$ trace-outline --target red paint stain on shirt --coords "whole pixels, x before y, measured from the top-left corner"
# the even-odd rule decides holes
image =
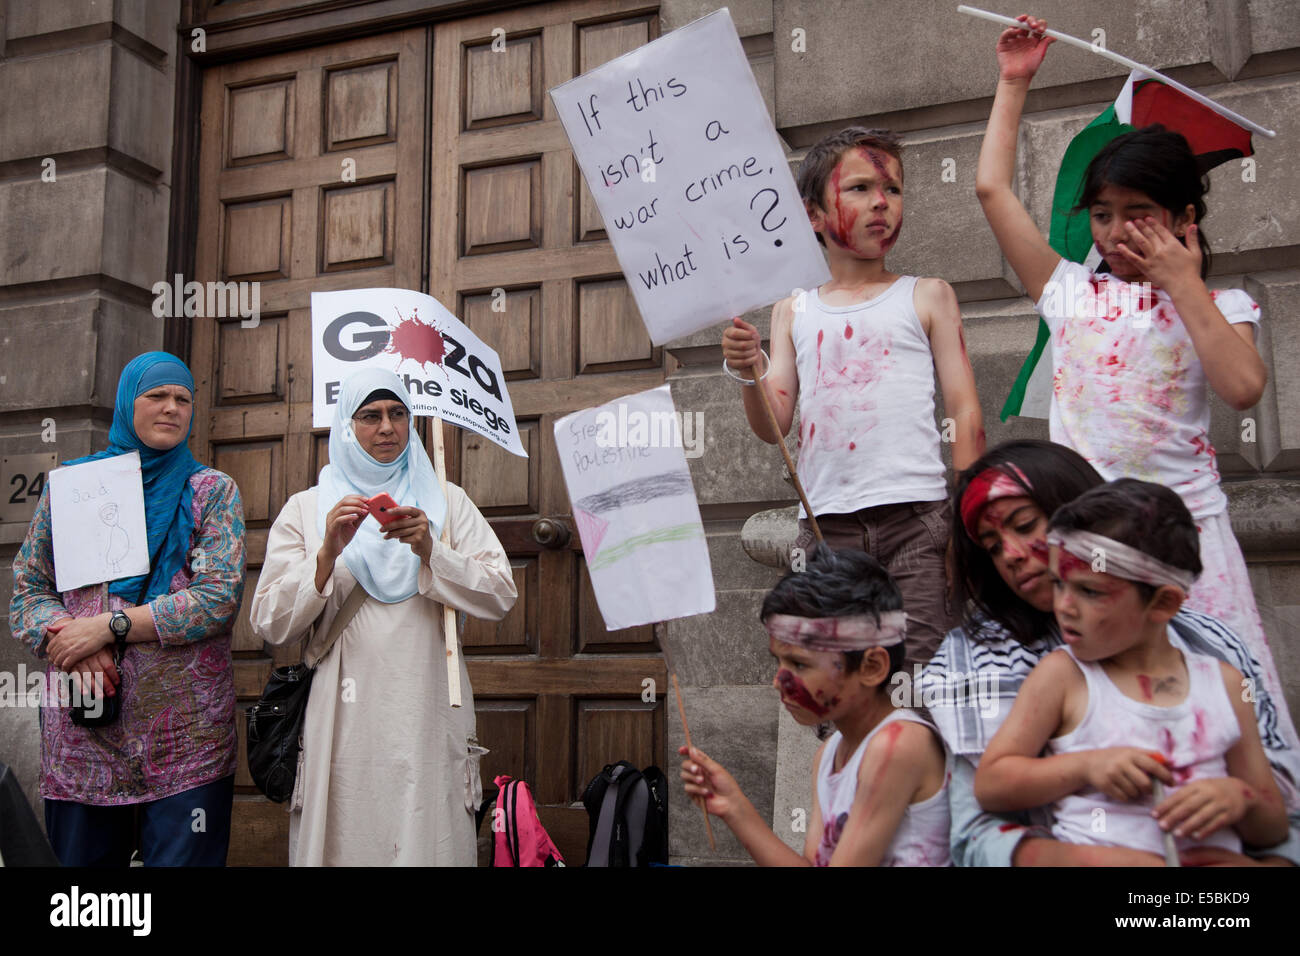
[[[1145,700],[1153,700],[1151,678],[1144,674],[1138,674],[1137,679],[1138,683]]]
[[[851,326],[846,324],[844,334],[844,338],[847,340],[853,338],[853,330]]]

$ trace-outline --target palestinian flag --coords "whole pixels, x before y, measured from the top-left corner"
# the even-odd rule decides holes
[[[1062,161],[1053,198],[1049,243],[1058,254],[1071,261],[1092,265],[1099,260],[1093,249],[1088,210],[1073,211],[1082,191],[1085,171],[1093,158],[1111,140],[1127,132],[1157,123],[1182,134],[1188,141],[1203,173],[1227,161],[1253,155],[1250,130],[1144,72],[1133,70],[1115,102],[1080,132],[1069,144]],[[1047,347],[1050,335],[1046,323],[1040,318],[1037,339],[1000,414],[1003,421],[1010,415],[1046,418],[1049,406],[1051,382],[1050,354]]]

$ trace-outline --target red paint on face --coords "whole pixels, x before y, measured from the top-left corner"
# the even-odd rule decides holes
[[[1089,563],[1077,557],[1064,549],[1060,549],[1058,564],[1058,574],[1063,581],[1068,574],[1079,572],[1087,572],[1091,571]]]
[[[1150,677],[1144,674],[1141,674],[1136,677],[1144,699],[1149,700],[1153,700],[1151,680]]]
[[[1050,554],[1050,550],[1045,540],[1040,539],[1030,543],[1030,550],[1031,556],[1045,564],[1049,563]]]
[[[404,359],[410,359],[422,365],[429,364],[442,365],[446,352],[446,346],[443,337],[437,329],[418,320],[418,313],[413,313],[412,318],[401,321],[398,326],[391,331],[390,341],[384,352],[400,355]]]
[[[802,681],[788,670],[782,669],[777,672],[776,678],[782,697],[789,702],[808,711],[818,718],[824,717],[831,708],[822,704],[811,695]]]
[[[857,251],[851,240],[851,232],[858,215],[858,209],[846,209],[841,202],[839,185],[842,174],[842,160],[835,168],[832,174],[830,187],[833,200],[835,219],[834,225],[827,221],[827,233],[836,244],[852,251]]]

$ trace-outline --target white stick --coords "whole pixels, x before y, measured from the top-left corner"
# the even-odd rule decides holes
[[[455,609],[443,604],[443,627],[446,652],[448,687],[450,703],[453,708],[458,708],[463,705],[460,675],[459,641],[457,631],[457,614]],[[445,453],[441,418],[432,415],[431,430],[433,437],[435,471],[445,500],[447,499]],[[450,516],[448,513],[441,536],[441,541],[449,545],[449,532]]]
[[[1273,139],[1277,132],[1261,126],[1225,107],[1192,89],[1158,72],[1150,67],[1113,52],[1093,43],[1047,28],[1041,34],[1102,56],[1126,67],[1156,79],[1176,89],[1215,112],[1256,133]],[[1007,26],[1029,30],[1025,23],[1005,16],[965,5],[959,5],[957,11]]]
[[[1163,831],[1162,836],[1166,866],[1173,867],[1180,867],[1181,863],[1177,852],[1175,840],[1173,833],[1168,831]],[[1156,778],[1153,782],[1153,801],[1157,806],[1165,800],[1165,791],[1162,781]]]

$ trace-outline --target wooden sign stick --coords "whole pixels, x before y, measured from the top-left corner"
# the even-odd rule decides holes
[[[818,542],[824,546],[825,542],[811,506],[802,487],[797,471],[786,446],[765,388],[757,374],[757,366],[750,366],[746,371],[756,387],[773,433],[777,439],[776,443],[781,452],[796,491],[805,510],[808,522]]]
[[[683,701],[676,675],[665,640],[657,640],[664,657],[674,691],[688,751],[693,747],[684,709]],[[711,850],[716,851],[716,844],[711,825],[710,816],[705,806],[705,798],[699,796],[694,800],[703,812]]]
[[[443,627],[446,650],[448,692],[451,706],[456,709],[463,705],[460,675],[459,639],[457,632],[457,611],[444,603],[443,608]],[[433,464],[445,501],[447,496],[445,454],[442,421],[438,416],[432,416],[431,429],[433,440]],[[445,544],[450,544],[449,524],[451,519],[449,515],[443,526],[440,540]]]

